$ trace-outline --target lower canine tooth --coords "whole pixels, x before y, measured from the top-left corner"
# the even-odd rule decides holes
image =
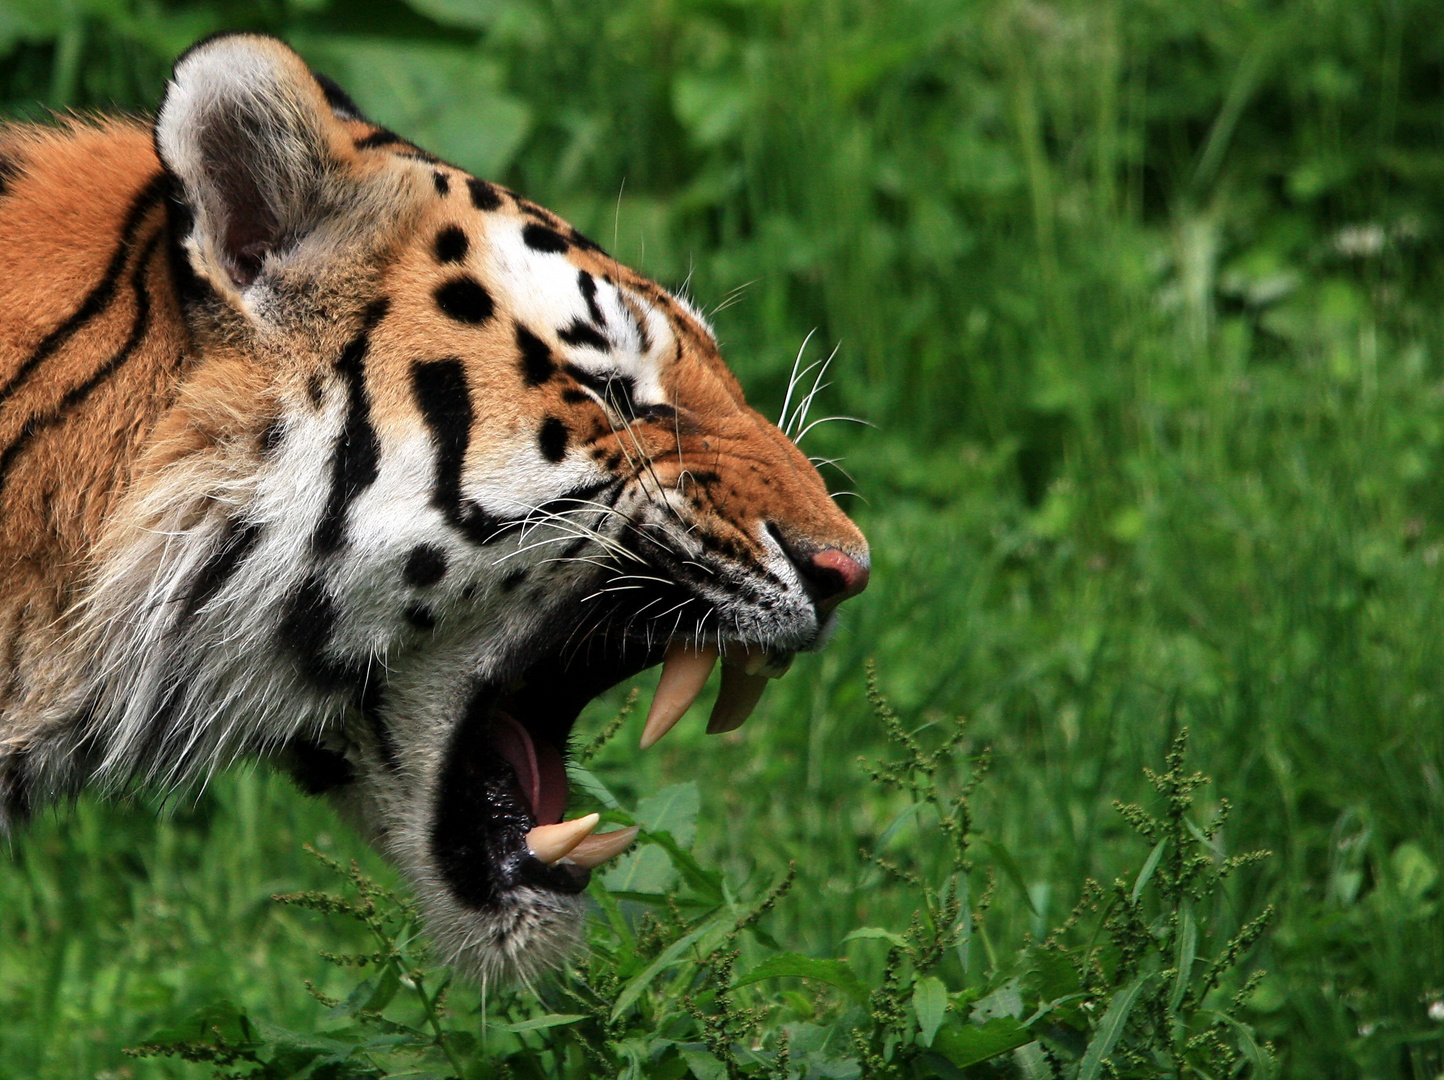
[[[698,696],[717,661],[719,651],[710,647],[699,650],[680,644],[674,644],[667,649],[662,674],[648,716],[640,744],[643,750],[648,749],[664,736],[680,719]]]
[[[591,869],[620,854],[633,843],[639,831],[636,826],[616,831],[588,836],[575,847],[565,858],[565,862]]]
[[[526,844],[531,853],[542,862],[550,865],[555,863],[575,850],[595,829],[600,821],[600,814],[592,813],[580,818],[555,824],[538,826],[530,830],[526,836]]]
[[[743,668],[724,664],[720,689],[707,726],[707,734],[719,734],[737,729],[748,719],[770,680],[766,675],[748,674]]]

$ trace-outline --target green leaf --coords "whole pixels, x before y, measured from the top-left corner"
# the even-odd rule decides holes
[[[696,824],[700,809],[700,790],[696,781],[690,780],[663,789],[641,800],[637,806],[636,819],[648,833],[666,832],[683,848],[690,847],[696,835]]]
[[[573,763],[568,765],[567,771],[570,782],[584,790],[609,810],[616,811],[621,809],[620,802],[599,778],[589,770]]]
[[[1136,879],[1130,894],[1130,903],[1136,904],[1142,892],[1154,874],[1159,863],[1167,842],[1167,838],[1158,840]]]
[[[1021,990],[1021,978],[1013,978],[976,1002],[969,1016],[975,1022],[1005,1017],[1017,1019],[1023,1015],[1024,1006]]]
[[[860,927],[847,934],[842,940],[844,944],[853,940],[868,940],[875,939],[884,940],[897,947],[903,947],[907,943],[901,934],[878,927]]]
[[[732,984],[736,988],[773,978],[798,977],[821,981],[842,991],[851,999],[861,1005],[866,1005],[870,997],[870,990],[855,973],[846,959],[818,959],[795,953],[786,953],[769,958]]]
[[[697,816],[700,810],[700,791],[695,781],[688,781],[665,788],[642,800],[637,807],[635,820],[644,827],[644,842],[639,848],[616,863],[604,876],[604,885],[611,891],[660,895],[671,889],[680,874],[717,904],[721,902],[720,881],[700,868],[685,851],[695,837]]]
[[[942,1023],[948,1007],[948,993],[943,983],[936,976],[926,976],[917,980],[913,989],[913,1004],[919,1026],[919,1041],[925,1046],[931,1046],[935,1035]]]
[[[1438,881],[1439,871],[1422,846],[1415,841],[1406,841],[1398,846],[1390,856],[1389,863],[1397,889],[1404,898],[1412,900],[1422,899]]]
[[[703,954],[710,952],[731,930],[730,919],[727,912],[719,911],[690,932],[666,948],[639,974],[627,983],[615,1002],[611,1014],[613,1020],[619,1019],[640,996],[660,973],[681,962],[688,950],[695,947]]]
[[[889,843],[901,829],[916,819],[919,811],[925,803],[913,803],[898,813],[879,836],[873,847],[875,851],[880,852],[885,851]]]
[[[720,77],[682,74],[676,77],[673,87],[673,105],[677,118],[699,146],[710,146],[722,141],[741,129],[753,105],[754,93],[748,81],[734,77]]]
[[[256,1036],[252,1025],[242,1008],[227,1000],[220,1000],[192,1014],[177,1025],[157,1030],[146,1039],[144,1045],[170,1046],[189,1043],[210,1046],[225,1045],[235,1047],[253,1044]]]
[[[664,850],[656,846],[644,844],[621,859],[602,876],[603,885],[610,892],[621,894],[644,894],[659,896],[667,892],[676,882],[678,875],[675,867]]]
[[[1176,974],[1168,1005],[1170,1011],[1176,1012],[1181,1005],[1188,988],[1188,984],[1196,954],[1198,928],[1192,914],[1191,906],[1185,906],[1180,926],[1175,961]]]
[[[644,842],[653,843],[666,851],[674,866],[688,884],[698,895],[698,899],[715,907],[725,902],[722,876],[719,872],[706,870],[685,850],[674,839],[669,833],[662,831],[645,831],[642,835]]]
[[[515,1033],[548,1029],[568,1025],[587,1018],[585,1014],[547,1014],[511,1024],[491,1025]]]
[[[1270,1080],[1277,1072],[1277,1061],[1269,1051],[1259,1046],[1252,1029],[1224,1012],[1217,1010],[1199,1009],[1200,1018],[1213,1018],[1215,1022],[1231,1028],[1236,1036],[1240,1049],[1253,1067],[1253,1071],[1250,1080]]]
[[[1133,1006],[1153,975],[1142,975],[1135,978],[1113,996],[1107,1010],[1086,1050],[1076,1080],[1096,1080],[1101,1073],[1103,1064],[1121,1035]]]
[[[379,974],[360,983],[344,1002],[331,1011],[332,1016],[351,1016],[360,1011],[380,1012],[393,1000],[400,986],[398,964],[388,963]]]
[[[958,935],[955,950],[964,975],[968,974],[970,970],[972,931],[971,890],[970,880],[966,871],[953,874],[952,880],[959,905],[957,918],[952,930]]]
[[[1036,916],[1039,914],[1034,904],[1019,866],[1011,853],[1002,843],[980,836],[981,845],[987,850],[1009,881],[1013,883],[1032,914]]]
[[[697,1080],[727,1080],[728,1072],[725,1065],[708,1051],[679,1047],[678,1052],[687,1065],[690,1072]]]
[[[1032,1041],[1034,1037],[1028,1029],[1012,1017],[997,1017],[980,1026],[969,1023],[944,1027],[937,1032],[932,1047],[955,1066],[965,1067],[994,1059]]]

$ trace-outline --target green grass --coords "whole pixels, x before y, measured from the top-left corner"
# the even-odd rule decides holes
[[[1028,938],[1063,920],[1085,883],[1136,872],[1149,852],[1111,806],[1141,800],[1177,729],[1190,727],[1192,764],[1216,779],[1199,797],[1232,801],[1223,850],[1270,849],[1274,857],[1230,880],[1211,916],[1225,935],[1273,902],[1278,915],[1247,961],[1268,970],[1245,1014],[1291,1077],[1435,1077],[1444,1071],[1444,1028],[1428,1011],[1444,994],[1441,684],[1444,671],[1444,353],[1438,207],[1444,204],[1444,32],[1430,3],[1295,3],[729,2],[253,4],[35,3],[0,8],[0,98],[13,114],[54,105],[153,105],[171,55],[208,29],[247,24],[283,32],[384,122],[560,210],[622,258],[668,282],[689,281],[754,398],[775,415],[794,356],[836,354],[823,412],[865,417],[876,426],[822,425],[803,444],[848,469],[829,475],[872,538],[877,571],[827,653],[800,660],[737,738],[707,739],[690,723],[644,757],[620,739],[597,765],[624,805],[693,777],[703,798],[694,854],[755,892],[797,860],[797,881],[764,924],[783,949],[830,958],[858,925],[904,930],[919,896],[858,856],[911,801],[867,785],[857,757],[881,757],[885,739],[865,699],[864,660],[876,657],[885,691],[913,727],[967,715],[969,753],[991,747],[992,772],[972,797],[976,832],[1010,851],[1032,904],[994,858],[975,846],[978,884],[996,872],[973,980],[1001,981]],[[81,806],[42,818],[0,865],[0,1076],[205,1076],[202,1069],[118,1052],[219,997],[300,1030],[320,1022],[304,978],[337,996],[346,976],[315,959],[345,933],[267,899],[274,892],[332,884],[303,841],[386,873],[330,815],[266,775],[240,771],[157,823],[152,807]],[[888,853],[933,881],[947,857],[936,828],[898,831]],[[875,980],[883,953],[856,942],[843,948]]]

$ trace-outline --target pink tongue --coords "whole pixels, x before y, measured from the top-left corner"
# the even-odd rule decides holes
[[[558,750],[547,743],[536,744],[523,725],[505,713],[497,713],[491,732],[493,743],[501,754],[512,766],[537,824],[555,824],[562,820],[566,799],[566,780],[564,763]]]

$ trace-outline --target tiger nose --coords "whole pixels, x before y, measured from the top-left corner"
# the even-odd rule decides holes
[[[845,600],[857,595],[866,588],[870,575],[868,565],[836,548],[825,548],[814,553],[800,557],[789,551],[789,557],[796,568],[810,597],[821,612],[826,613]]]

